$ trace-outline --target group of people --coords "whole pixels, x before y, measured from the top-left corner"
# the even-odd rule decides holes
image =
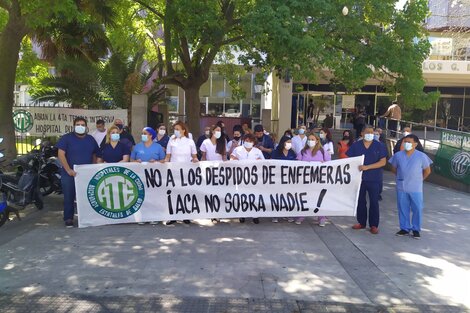
[[[362,129],[359,138],[355,139],[351,131],[345,130],[335,149],[330,128],[325,127],[308,132],[304,125],[294,131],[286,130],[277,144],[273,136],[266,131],[262,125],[256,125],[252,131],[245,125],[234,125],[231,139],[226,132],[224,122],[220,121],[215,125],[205,128],[204,132],[195,143],[185,123],[178,120],[173,126],[173,133],[170,137],[164,124],[160,124],[156,128],[146,127],[142,129],[140,142],[136,144],[133,137],[125,130],[122,120],[118,119],[107,129],[102,121],[97,121],[97,130],[91,135],[87,135],[87,121],[83,118],[79,117],[74,120],[74,131],[63,136],[58,142],[59,158],[63,166],[62,182],[64,197],[64,219],[66,227],[73,227],[75,191],[73,166],[81,164],[131,162],[180,162],[257,160],[273,159],[289,161],[324,162],[331,160],[333,155],[338,154],[338,158],[344,158],[364,155],[364,162],[360,169],[362,177],[357,207],[357,224],[353,225],[352,229],[365,229],[368,223],[372,234],[379,233],[379,203],[383,179],[383,168],[386,164],[388,154],[381,129],[366,125]],[[423,197],[422,189],[423,181],[430,173],[431,160],[422,151],[418,137],[405,128],[404,137],[397,143],[398,149],[389,161],[393,171],[397,176],[397,197],[400,225],[397,235],[406,235],[411,233],[414,238],[420,238]],[[305,217],[288,218],[288,222],[302,223]],[[318,219],[318,226],[325,226],[327,218],[321,215]],[[259,218],[252,218],[255,224],[259,223]],[[272,218],[273,223],[279,222],[278,218]],[[177,221],[167,221],[167,226]],[[368,207],[366,196],[370,199]],[[239,222],[246,222],[243,217]],[[410,210],[413,216],[410,221]],[[188,219],[183,223],[191,223]]]

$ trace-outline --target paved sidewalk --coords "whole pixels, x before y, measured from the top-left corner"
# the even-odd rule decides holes
[[[350,228],[355,218],[334,217],[326,227],[320,229],[312,219],[300,225],[283,222],[274,225],[266,218],[258,225],[229,221],[214,225],[205,220],[190,225],[158,226],[119,225],[79,229],[64,229],[61,217],[61,199],[57,196],[48,197],[45,212],[34,212],[21,221],[12,221],[0,229],[0,305],[2,312],[238,312],[466,312],[470,307],[470,195],[425,183],[425,210],[421,240],[393,236],[398,227],[393,176],[386,172],[381,213],[380,233],[375,236],[364,230],[355,231]]]

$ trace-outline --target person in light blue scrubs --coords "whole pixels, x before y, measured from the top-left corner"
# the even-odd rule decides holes
[[[416,150],[420,139],[414,134],[409,134],[403,140],[405,149],[393,155],[389,162],[392,166],[392,170],[396,175],[397,201],[400,229],[395,235],[400,236],[409,235],[411,230],[414,239],[420,239],[420,235],[422,219],[423,201],[423,181],[428,177],[431,172],[431,168],[432,160],[424,153]],[[410,220],[410,210],[412,215]]]
[[[142,131],[141,142],[137,144],[134,148],[131,153],[131,162],[155,162],[159,161],[163,163],[166,155],[161,145],[153,141],[157,135],[154,129],[150,127],[145,127]]]

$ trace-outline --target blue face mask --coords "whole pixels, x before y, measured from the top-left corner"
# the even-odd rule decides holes
[[[142,134],[141,137],[142,142],[144,142],[148,141],[148,135]]]
[[[365,134],[364,136],[364,140],[367,141],[373,141],[374,139],[374,134]]]
[[[375,140],[379,141],[380,137],[380,135],[374,134],[374,140]]]
[[[413,148],[413,144],[409,142],[406,142],[405,141],[404,146],[405,151],[411,151]]]
[[[114,133],[112,134],[111,135],[111,140],[115,142],[120,140],[120,134]]]
[[[303,129],[299,129],[298,132],[299,135],[303,135],[305,132],[305,130]]]

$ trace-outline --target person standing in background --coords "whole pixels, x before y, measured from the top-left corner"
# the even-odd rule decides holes
[[[233,139],[228,142],[227,145],[227,152],[228,158],[229,160],[230,156],[234,149],[241,145],[242,145],[242,133],[243,131],[242,126],[238,125],[235,125],[233,128]]]
[[[324,150],[332,156],[334,153],[334,144],[332,140],[332,136],[330,130],[327,128],[325,127],[320,130],[319,138],[320,137],[321,144]]]
[[[200,136],[198,138],[196,143],[196,147],[197,151],[198,159],[201,160],[202,154],[201,150],[200,149],[201,144],[207,139],[211,137],[210,131],[211,129],[211,127],[207,126],[204,129],[204,133]]]
[[[354,142],[352,135],[350,130],[344,130],[343,133],[342,139],[337,143],[338,147],[338,155],[339,159],[347,158],[346,152],[348,151],[350,147]]]
[[[400,106],[399,106],[397,101],[393,101],[392,103],[387,110],[381,117],[381,118],[388,117],[388,130],[390,130],[390,134],[393,138],[397,136],[397,128],[399,120],[401,120],[402,116],[402,114]]]
[[[305,133],[306,131],[306,126],[303,126],[303,125],[299,127],[297,132],[298,134],[293,137],[292,140],[292,147],[295,153],[298,154],[304,148],[307,141],[307,137]]]
[[[403,137],[398,140],[395,145],[393,150],[394,154],[404,150],[403,141],[404,138],[411,134],[412,134],[411,128],[409,127],[404,127],[403,130]],[[418,141],[416,148],[416,150],[421,151],[419,152],[424,152],[424,149],[420,141]]]
[[[264,127],[261,125],[256,125],[254,129],[255,135],[257,139],[256,147],[263,152],[263,154],[265,159],[269,159],[271,158],[271,154],[274,148],[274,143],[269,135],[264,133]]]
[[[156,137],[153,141],[161,145],[164,150],[166,153],[166,149],[169,139],[170,139],[167,133],[166,126],[162,123],[161,123],[157,125],[156,132]]]
[[[97,143],[97,144],[101,146],[101,144],[105,138],[107,134],[107,131],[105,127],[105,123],[104,120],[100,119],[96,121],[96,130],[91,134]]]

